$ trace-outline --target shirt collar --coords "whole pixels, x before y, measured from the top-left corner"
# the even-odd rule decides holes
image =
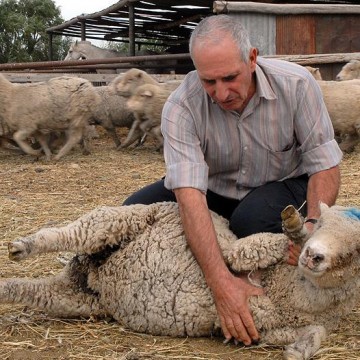
[[[272,88],[264,72],[261,67],[261,61],[262,60],[258,59],[259,60],[256,66],[255,72],[256,76],[256,92],[259,97],[263,97],[268,100],[272,100],[277,99],[277,97]]]

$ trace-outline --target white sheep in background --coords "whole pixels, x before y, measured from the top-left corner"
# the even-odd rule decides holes
[[[357,144],[360,142],[360,80],[348,80],[346,81],[318,81],[323,94],[324,100],[332,122],[336,136],[341,140],[339,145],[342,151],[347,152],[352,152]]]
[[[113,140],[118,150],[121,146],[121,142],[116,132],[116,127],[125,127],[130,129],[134,121],[134,115],[128,108],[126,105],[127,98],[124,97],[115,93],[111,87],[111,85],[94,87],[99,96],[100,96],[101,100],[94,113],[91,122],[103,126]],[[137,137],[141,139],[141,134]]]
[[[48,134],[53,131],[66,131],[68,140],[53,159],[58,160],[69,152],[82,138],[86,127],[100,99],[90,82],[81,78],[61,76],[51,79],[47,82],[42,82],[27,84],[13,84],[0,74],[0,122],[2,128],[6,127],[16,142],[25,153],[37,156],[41,154],[41,149],[34,150],[26,140],[33,136],[40,144],[48,160],[52,156],[48,144]]]
[[[158,81],[146,72],[137,68],[133,68],[115,78],[109,85],[113,88],[114,92],[124,97],[128,97],[132,96],[135,90],[138,86],[146,84],[150,84],[157,85],[163,87],[168,91],[173,91],[181,84],[182,80],[173,80],[162,83]]]
[[[322,76],[319,68],[315,68],[310,66],[305,66],[305,67],[313,76],[316,80],[322,80]]]
[[[154,335],[183,336],[211,336],[219,331],[219,322],[212,296],[201,271],[187,244],[176,203],[167,202],[155,204],[97,208],[64,227],[42,229],[36,233],[9,243],[9,257],[17,261],[44,253],[62,251],[73,252],[77,254],[65,267],[62,272],[54,276],[40,279],[4,279],[0,281],[0,303],[17,303],[41,309],[54,316],[67,317],[111,316],[133,331],[142,332]],[[334,331],[341,319],[358,304],[360,296],[360,209],[321,205],[321,216],[313,234],[309,236],[303,224],[303,219],[293,207],[287,207],[282,213],[284,232],[295,241],[304,241],[298,267],[287,265],[286,260],[288,237],[283,234],[260,233],[238,240],[230,230],[227,221],[213,212],[212,215],[219,243],[225,260],[235,273],[260,271],[261,283],[266,295],[250,297],[250,307],[263,343],[287,345],[284,354],[285,359],[308,359],[317,351],[329,332]]]
[[[132,144],[137,139],[137,135],[132,132],[139,128],[143,133],[152,135],[158,141],[158,149],[161,149],[163,145],[163,139],[160,128],[161,122],[161,116],[163,107],[167,99],[171,92],[164,87],[160,87],[159,85],[149,84],[145,84],[137,87],[134,91],[133,95],[128,99],[127,104],[130,111],[132,111],[135,117],[135,121],[133,126],[129,133],[127,138],[121,147],[126,147]]]
[[[134,98],[130,101],[130,105],[129,109],[133,110],[136,120],[133,124],[125,141],[120,147],[127,147],[145,134],[150,134],[158,140],[158,149],[162,148],[163,141],[160,126],[160,121],[161,111],[164,101],[164,96],[168,97],[172,91],[176,89],[181,84],[181,80],[170,81],[163,83],[159,82],[146,72],[136,68],[132,68],[122,75],[117,77],[109,84],[115,93],[128,98],[135,96],[136,100],[136,105]],[[141,112],[155,117],[153,119],[148,116],[139,116],[140,112],[139,107],[140,102],[143,109],[145,105],[151,107],[147,110],[142,110]],[[154,97],[155,93],[160,94],[156,100]],[[137,90],[141,86],[146,86],[138,91]],[[145,101],[140,101],[141,97]]]
[[[344,65],[339,73],[337,74],[336,79],[337,81],[341,81],[355,79],[360,79],[360,60],[351,60],[351,61]]]

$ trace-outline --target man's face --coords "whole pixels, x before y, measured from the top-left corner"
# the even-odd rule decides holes
[[[195,45],[193,53],[194,63],[203,86],[208,95],[224,110],[235,110],[242,111],[245,106],[255,92],[255,80],[252,76],[256,67],[256,58],[257,54],[256,49],[252,49],[249,55],[249,63],[244,63],[240,58],[238,48],[230,36],[225,36],[221,43],[214,44],[210,42],[209,44]]]

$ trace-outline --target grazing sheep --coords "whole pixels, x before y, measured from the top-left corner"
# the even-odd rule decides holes
[[[316,80],[322,80],[322,78],[321,73],[319,68],[315,68],[310,66],[305,66],[305,67],[313,76]]]
[[[341,81],[355,79],[360,79],[360,60],[351,60],[351,61],[344,65],[339,73],[337,74],[336,79],[337,81]]]
[[[339,82],[335,81],[318,81],[323,94],[324,100],[334,128],[335,134],[340,140],[339,146],[343,152],[352,152],[360,140],[360,80],[348,80]]]
[[[132,128],[129,133],[127,138],[121,147],[126,147],[132,144],[136,140],[136,136],[132,132],[139,128],[143,133],[152,135],[158,140],[158,149],[161,149],[163,145],[163,139],[160,128],[162,109],[167,99],[171,92],[164,87],[160,87],[159,85],[149,84],[145,84],[137,87],[134,91],[133,95],[128,99],[127,104],[130,111],[132,111],[135,117],[135,121]]]
[[[95,89],[101,99],[101,103],[97,107],[93,115],[92,122],[105,128],[107,132],[113,140],[118,150],[121,146],[121,142],[116,132],[116,127],[126,127],[130,129],[134,121],[134,114],[127,108],[126,104],[127,98],[114,93],[110,85],[105,86],[95,87]],[[143,134],[139,132],[138,138],[139,140]]]
[[[41,149],[34,150],[26,140],[30,137],[34,137],[41,145],[47,159],[51,158],[51,151],[47,143],[49,133],[53,131],[66,131],[68,140],[53,159],[58,160],[69,152],[81,139],[92,115],[100,99],[89,81],[80,78],[61,76],[48,81],[29,84],[13,84],[0,74],[0,128],[5,128],[24,152],[28,154],[37,156],[41,154]]]
[[[9,243],[9,257],[16,261],[48,252],[71,251],[77,254],[58,275],[40,279],[4,279],[0,281],[0,303],[20,303],[27,306],[40,308],[53,316],[68,317],[111,316],[134,331],[155,335],[182,336],[209,336],[218,332],[219,322],[212,296],[201,271],[186,242],[177,204],[167,202],[148,205],[138,205],[97,208],[72,223],[60,228],[45,228],[33,234]],[[314,232],[310,235],[303,224],[304,220],[294,208],[289,206],[282,213],[284,234],[260,233],[238,240],[229,229],[227,220],[212,212],[214,224],[225,261],[235,274],[244,273],[251,279],[253,271],[258,270],[260,283],[267,295],[251,297],[249,304],[263,343],[287,345],[284,354],[285,359],[308,359],[317,351],[329,332],[334,331],[341,319],[356,306],[360,298],[360,209],[335,206],[331,207],[321,204],[321,216]],[[299,243],[304,243],[297,268],[286,263],[288,236]]]

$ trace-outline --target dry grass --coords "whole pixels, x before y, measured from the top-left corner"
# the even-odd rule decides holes
[[[64,224],[75,219],[81,215],[99,205],[119,206],[125,198],[134,191],[164,175],[164,165],[162,155],[154,151],[154,145],[150,143],[141,148],[116,151],[111,140],[100,130],[101,137],[93,141],[93,153],[84,157],[77,148],[58,163],[34,162],[31,157],[0,149],[0,175],[1,179],[0,204],[0,261],[1,277],[37,277],[54,274],[62,268],[56,255],[46,255],[19,263],[9,262],[7,255],[7,243],[15,238],[35,231],[43,226]],[[50,318],[41,312],[14,305],[0,305],[0,329],[1,337],[0,350],[2,359],[140,359],[229,359],[281,359],[281,348],[260,346],[245,348],[230,344],[224,345],[220,338],[176,339],[132,333],[110,319],[98,321],[91,319],[63,320]],[[342,324],[336,334],[332,334],[315,358],[333,360],[360,359],[360,308],[358,307]],[[346,155],[342,165],[343,183],[338,203],[360,206],[360,151],[351,155]]]

